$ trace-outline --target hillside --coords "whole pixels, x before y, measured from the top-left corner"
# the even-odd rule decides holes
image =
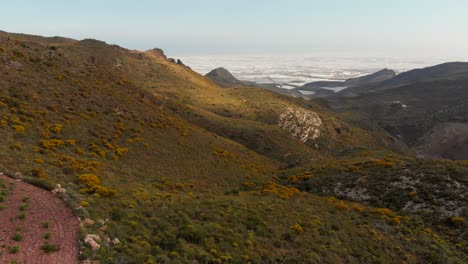
[[[409,146],[415,149],[419,155],[429,157],[439,157],[459,159],[467,159],[465,132],[465,126],[468,122],[468,80],[451,80],[442,80],[421,82],[390,89],[379,90],[352,98],[342,98],[332,103],[332,107],[343,113],[363,113],[376,122],[394,136],[399,138]],[[452,122],[457,125],[444,125]]]
[[[335,113],[317,103],[280,95],[258,88],[224,89],[184,65],[169,59],[158,49],[145,52],[133,51],[92,39],[79,41],[59,38],[48,38],[0,32],[0,134],[4,140],[0,148],[0,171],[49,190],[58,183],[67,191],[61,197],[82,220],[78,239],[80,244],[80,260],[97,260],[103,263],[365,263],[373,262],[442,263],[462,263],[466,261],[466,239],[459,236],[465,226],[462,213],[454,216],[457,222],[438,229],[430,220],[420,221],[413,213],[372,207],[380,205],[370,203],[366,205],[310,193],[303,187],[284,182],[282,172],[290,170],[301,170],[338,158],[349,159],[357,152],[366,154],[365,159],[379,155],[405,155],[409,152],[398,140],[376,126],[366,126]],[[447,164],[447,171],[458,170],[465,171],[467,164]]]
[[[352,86],[373,85],[383,82],[395,77],[397,75],[396,74],[393,70],[385,69],[380,70],[380,71],[367,75],[355,78],[348,79],[344,82],[344,86],[350,87]]]
[[[344,81],[319,81],[308,83],[300,87],[292,89],[292,90],[300,93],[300,91],[309,91],[314,93],[309,95],[305,95],[306,98],[333,98],[338,97],[342,95],[347,95],[356,93],[361,90],[366,89],[366,90],[370,87],[374,87],[396,76],[396,73],[392,70],[387,69],[383,69],[379,71],[368,75],[361,76],[356,78],[351,78]],[[292,95],[290,93],[286,95]]]
[[[401,87],[407,85],[411,85],[419,83],[432,82],[448,80],[466,80],[468,72],[468,63],[464,62],[450,62],[420,69],[416,69],[401,73],[378,83],[370,83],[358,85],[342,91],[337,94],[336,97],[352,97],[370,92],[375,92],[375,90],[384,90]]]

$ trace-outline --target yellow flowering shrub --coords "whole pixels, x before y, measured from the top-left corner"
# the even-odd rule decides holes
[[[25,127],[20,125],[14,125],[12,126],[16,132],[20,132],[20,133],[25,131]]]
[[[276,183],[272,181],[269,181],[267,185],[261,190],[261,193],[266,194],[275,194],[279,196],[281,198],[289,199],[300,193],[298,189],[291,187],[284,186]]]
[[[116,190],[112,189],[102,186],[99,177],[93,174],[84,174],[80,176],[79,175],[79,179],[87,188],[85,192],[98,194],[104,196],[112,196],[116,194],[117,192]]]
[[[299,224],[296,224],[291,227],[298,235],[299,233],[299,235],[304,233],[304,231],[303,227]]]
[[[48,140],[41,140],[40,144],[44,149],[48,149],[48,150],[63,146],[66,143],[62,140],[56,139],[52,139]]]

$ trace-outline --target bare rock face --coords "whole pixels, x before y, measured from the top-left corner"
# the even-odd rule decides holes
[[[314,140],[321,136],[321,129],[323,124],[321,119],[318,114],[312,111],[300,108],[295,109],[289,106],[280,116],[278,125],[283,129],[289,132],[294,137],[305,143],[310,140]]]
[[[468,124],[464,123],[440,123],[435,126],[422,137],[420,138],[418,143],[412,148],[420,158],[444,158],[456,160],[463,160],[468,159]]]

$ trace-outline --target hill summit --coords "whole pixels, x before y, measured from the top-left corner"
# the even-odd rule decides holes
[[[244,82],[239,80],[235,77],[226,69],[222,67],[213,70],[206,74],[205,76],[220,86],[226,88],[237,87],[246,85]]]

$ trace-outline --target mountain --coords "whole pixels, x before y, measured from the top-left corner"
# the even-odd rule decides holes
[[[384,69],[377,72],[367,75],[355,78],[351,78],[344,81],[321,81],[308,83],[300,87],[294,89],[296,90],[315,91],[324,90],[324,88],[342,88],[346,87],[345,91],[352,87],[368,86],[372,85],[376,85],[392,78],[396,76],[396,73],[392,70]],[[319,97],[325,97],[333,93],[324,94],[326,93],[321,93]],[[314,94],[313,97],[317,97],[319,95]]]
[[[253,87],[262,88],[279,94],[297,97],[303,96],[292,88],[291,90],[279,88],[273,83],[259,83],[247,81],[243,81],[239,80],[232,75],[227,69],[221,67],[216,69],[215,69],[205,75],[209,79],[221,87],[226,88]]]
[[[330,102],[331,107],[342,113],[364,114],[390,133],[399,138],[418,153],[422,157],[432,157],[458,159],[466,159],[467,142],[465,138],[466,130],[465,126],[468,122],[468,80],[464,77],[459,77],[457,72],[451,73],[447,71],[445,80],[441,76],[422,79],[414,83],[392,88],[377,86],[370,91],[356,94],[352,97],[336,97],[334,101]]]
[[[442,79],[447,80],[466,79],[468,72],[468,62],[449,62],[421,69],[416,69],[401,73],[394,77],[382,83],[382,86],[387,87],[395,87],[418,82],[422,82],[438,80]]]
[[[243,86],[249,86],[248,82],[241,81],[234,77],[227,69],[221,67],[213,70],[205,75],[208,78],[214,82],[218,85],[225,88],[229,88]]]
[[[434,158],[444,158],[460,160],[468,158],[466,151],[468,144],[465,137],[468,112],[468,106],[466,102],[468,98],[468,63],[460,62],[451,62],[420,69],[411,70],[397,75],[380,83],[355,86],[326,97],[332,100],[330,106],[340,112],[347,112],[355,115],[359,112],[369,117],[394,136],[399,138],[417,153],[419,157]]]
[[[379,71],[372,74],[355,78],[348,79],[344,82],[344,86],[349,87],[365,85],[369,85],[376,84],[383,82],[396,76],[396,74],[393,70],[385,69],[384,69]]]
[[[406,85],[414,84],[420,82],[431,82],[439,80],[450,80],[467,79],[468,71],[468,63],[464,62],[450,62],[420,69],[416,69],[401,73],[380,83],[364,83],[339,92],[336,96],[345,96],[349,97],[368,92],[373,92],[377,89],[382,90],[395,88]]]
[[[398,262],[419,263],[445,262],[462,263],[466,260],[463,200],[460,195],[465,191],[464,173],[468,164],[447,160],[443,165],[443,177],[417,177],[413,187],[425,205],[441,209],[439,196],[431,201],[429,183],[452,185],[454,178],[460,184],[456,193],[444,197],[453,214],[434,213],[434,219],[423,218],[423,210],[405,211],[391,195],[377,196],[384,186],[392,186],[400,178],[390,177],[380,183],[382,177],[371,178],[372,175],[397,175],[396,171],[405,171],[405,167],[390,167],[389,163],[418,165],[422,161],[411,155],[407,147],[364,115],[333,111],[324,104],[281,95],[259,88],[223,88],[175,60],[167,58],[161,50],[135,51],[91,39],[81,41],[0,32],[0,135],[3,140],[0,146],[0,171],[51,191],[60,183],[61,197],[80,219],[80,260],[107,263],[334,263]],[[376,199],[351,201],[323,195],[327,192],[316,192],[309,180],[317,179],[332,183],[344,182],[352,188],[351,179],[368,175],[369,179],[368,192]],[[2,260],[15,260],[8,250],[16,241],[7,238],[0,247]],[[422,173],[439,169],[440,163],[425,163]],[[7,208],[10,203],[6,201],[0,208],[11,211],[19,208]],[[34,216],[26,207],[24,217]],[[30,241],[25,232],[22,244]],[[32,227],[41,229],[45,227],[32,223]],[[411,197],[400,189],[403,198]],[[15,226],[10,233],[18,232]]]

